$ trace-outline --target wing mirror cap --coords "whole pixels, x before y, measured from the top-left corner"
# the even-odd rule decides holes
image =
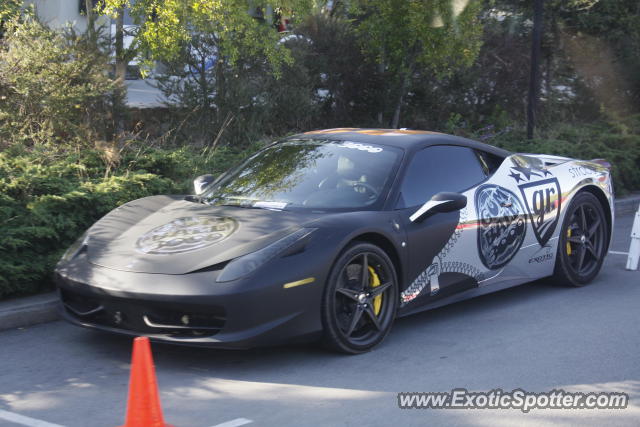
[[[418,209],[415,213],[410,216],[410,220],[413,222],[419,222],[431,215],[437,213],[453,212],[465,208],[467,203],[467,198],[463,194],[448,192],[440,192],[435,195]]]
[[[210,174],[207,174],[196,177],[193,182],[195,195],[201,195],[208,186],[215,181],[215,177]]]

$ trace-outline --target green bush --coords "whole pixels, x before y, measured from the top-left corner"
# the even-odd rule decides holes
[[[501,130],[494,126],[489,126],[473,131],[460,124],[460,116],[452,115],[449,126],[442,131],[478,140],[518,153],[549,154],[587,160],[599,158],[611,162],[614,185],[617,196],[640,190],[640,116],[633,116],[613,122],[575,123],[560,123],[538,130],[535,140],[527,140],[525,129],[504,124]]]
[[[0,39],[0,147],[8,145],[12,142],[20,141],[26,144],[51,143],[79,146],[99,140],[108,140],[113,133],[111,116],[114,108],[119,107],[119,100],[114,104],[115,83],[105,71],[109,63],[109,55],[102,47],[102,39],[93,39],[84,34],[78,34],[70,27],[60,31],[50,29],[28,13],[19,18],[8,22],[4,37]]]
[[[601,158],[609,161],[612,165],[612,175],[617,195],[622,195],[640,189],[640,118],[633,118],[626,121],[626,124],[608,124],[604,123],[590,124],[560,124],[541,132],[537,138],[531,141],[526,139],[524,130],[511,131],[490,139],[486,141],[514,152],[538,153],[564,156],[586,160]]]
[[[218,173],[235,163],[241,154],[225,150],[219,150],[208,156],[200,152],[183,148],[175,150],[147,149],[142,157],[131,150],[124,154],[119,167],[108,177],[104,177],[104,166],[100,162],[100,153],[92,149],[79,154],[38,150],[27,150],[14,146],[0,154],[0,256],[0,297],[31,293],[51,288],[51,275],[53,267],[65,249],[94,222],[109,211],[130,200],[157,194],[178,194],[190,191],[190,183],[194,176],[204,173]]]

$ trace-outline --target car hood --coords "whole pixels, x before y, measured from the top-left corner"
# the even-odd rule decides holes
[[[90,263],[108,268],[133,272],[168,274],[184,274],[215,265],[260,249],[296,230],[313,220],[316,214],[232,207],[216,207],[188,201],[178,196],[153,196],[129,202],[112,211],[91,227],[87,245],[87,255]]]

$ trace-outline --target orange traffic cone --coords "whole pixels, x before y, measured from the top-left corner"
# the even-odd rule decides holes
[[[158,388],[149,340],[147,337],[136,337],[134,341],[129,389],[126,419],[124,427],[173,427],[164,423],[160,402]]]

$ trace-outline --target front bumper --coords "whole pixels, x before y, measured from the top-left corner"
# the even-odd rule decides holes
[[[326,274],[322,268],[312,269],[308,264],[285,258],[259,270],[249,278],[227,283],[215,283],[216,271],[203,271],[181,275],[172,275],[128,272],[110,269],[90,264],[83,253],[69,263],[56,269],[55,280],[59,291],[62,315],[67,321],[80,326],[133,336],[145,335],[154,340],[180,344],[226,348],[246,348],[279,344],[287,342],[311,340],[321,334],[320,303]],[[312,276],[316,280],[303,286],[284,288],[285,283],[292,282]]]

